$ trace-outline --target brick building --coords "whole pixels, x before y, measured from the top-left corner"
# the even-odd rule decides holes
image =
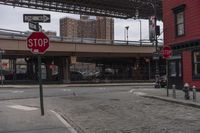
[[[77,31],[78,27],[77,29],[78,25],[78,20],[69,18],[64,18],[60,19],[60,36],[71,37],[78,37],[78,33]]]
[[[77,37],[86,38],[96,38],[96,27],[95,29],[96,25],[96,20],[94,19],[90,19],[90,18],[89,16],[85,16],[81,15],[80,18],[81,19],[76,21],[78,21],[77,32],[78,32],[77,35],[78,33]]]
[[[200,13],[200,0],[164,0],[163,3],[163,13],[164,19],[163,17],[164,25],[164,42],[165,46],[170,46],[173,50],[173,55],[171,59],[170,58],[168,62],[169,74],[169,85],[176,84],[179,88],[183,87],[184,84],[187,83],[191,86],[195,86],[200,89]]]
[[[60,19],[60,36],[71,37],[91,38],[102,39],[113,40],[114,38],[114,21],[112,18],[106,17],[98,17],[92,18],[89,16],[81,15],[80,18],[80,20],[69,18],[68,17]]]
[[[114,40],[114,20],[112,18],[106,17],[97,17],[96,23],[96,27],[97,33],[96,31],[97,35],[96,33],[96,38],[100,39],[113,40]]]

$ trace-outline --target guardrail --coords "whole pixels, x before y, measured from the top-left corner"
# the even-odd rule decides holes
[[[155,45],[148,40],[142,40],[142,45],[140,45],[140,41],[127,41],[129,42],[122,40],[107,40],[103,39],[89,38],[71,37],[56,36],[48,35],[48,36],[51,41],[64,42],[73,43],[73,42],[77,43],[90,44],[98,44],[107,45],[105,44],[112,45],[126,45],[143,46],[152,46]],[[23,39],[25,40],[31,33],[31,32],[15,31],[17,30],[1,29],[0,27],[0,36],[1,38],[16,39]],[[163,44],[162,42],[158,42],[159,47],[160,46],[163,46]]]

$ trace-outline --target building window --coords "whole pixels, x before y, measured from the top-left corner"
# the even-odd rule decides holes
[[[185,31],[184,30],[184,12],[180,12],[176,14],[176,34],[177,36],[181,36],[184,35]]]
[[[172,77],[176,77],[177,76],[176,67],[176,62],[175,61],[171,61],[169,65],[170,69],[169,68],[170,72],[169,76]]]
[[[172,9],[174,13],[175,17],[175,28],[176,36],[183,36],[185,33],[185,28],[184,17],[185,5],[181,5],[177,7],[173,9]]]
[[[193,52],[193,77],[196,79],[200,79],[200,51],[197,51]]]

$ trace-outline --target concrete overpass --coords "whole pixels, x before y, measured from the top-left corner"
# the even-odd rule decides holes
[[[149,42],[144,42],[141,46],[139,42],[135,41],[129,41],[129,42],[118,40],[112,40],[114,41],[107,40],[103,40],[88,38],[69,38],[65,37],[49,36],[50,40],[50,46],[46,53],[45,52],[45,56],[70,56],[75,55],[79,57],[107,57],[109,54],[109,57],[126,57],[147,56],[151,56],[154,51],[155,53],[155,46],[154,46]],[[30,33],[20,32],[16,33],[10,32],[0,32],[0,48],[6,51],[4,55],[12,55],[16,56],[20,55],[27,56],[25,55],[31,56],[32,54],[29,49],[28,49],[26,44],[26,40]],[[162,43],[160,43],[160,47],[162,47]]]
[[[129,76],[130,71],[134,66],[138,69],[140,64],[140,71],[135,69],[135,77],[138,78],[143,72],[145,76],[143,68],[145,69],[145,72],[150,71],[154,71],[152,56],[153,52],[155,52],[155,46],[148,42],[143,42],[140,46],[140,42],[134,41],[129,41],[129,42],[117,40],[99,40],[88,38],[70,38],[53,36],[49,36],[50,40],[50,46],[46,53],[42,57],[42,61],[46,68],[47,75],[47,79],[51,79],[51,70],[50,66],[52,63],[59,67],[59,80],[65,81],[69,81],[70,72],[70,66],[72,62],[70,57],[77,57],[77,62],[91,63],[95,63],[97,66],[101,64],[102,69],[106,69],[106,67],[116,69],[123,74],[125,73]],[[37,57],[33,54],[29,50],[26,45],[26,40],[30,33],[6,30],[0,32],[0,48],[6,52],[2,57],[11,60],[12,67],[16,73],[17,66],[16,59],[19,58],[24,58],[26,62],[27,70],[28,75],[31,80],[33,74],[37,72]],[[148,64],[152,65],[151,69],[150,66],[147,69]],[[162,47],[162,43],[159,43],[160,48]]]

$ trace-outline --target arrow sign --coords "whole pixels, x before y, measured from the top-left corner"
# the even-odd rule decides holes
[[[23,14],[23,22],[31,22],[29,21],[40,23],[38,22],[45,23],[50,23],[50,14]]]

